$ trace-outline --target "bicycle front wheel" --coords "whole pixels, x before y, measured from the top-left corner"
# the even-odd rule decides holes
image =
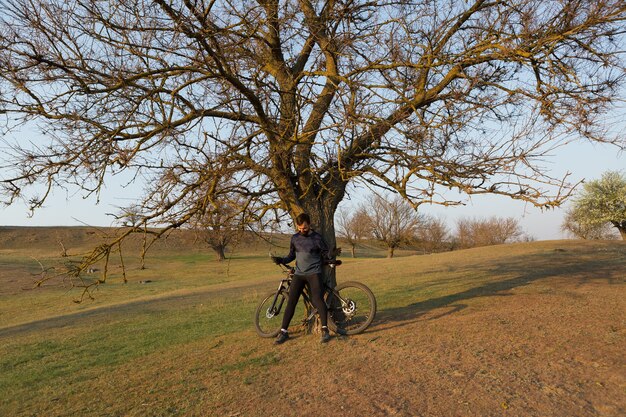
[[[361,333],[371,324],[374,319],[376,311],[376,300],[374,295],[368,287],[358,282],[345,282],[338,285],[335,289],[331,291],[327,297],[328,313],[329,318],[328,323],[331,330],[338,334],[345,335],[351,335]]]
[[[254,321],[258,335],[265,338],[275,337],[280,330],[288,296],[287,291],[280,291],[278,294],[274,291],[266,296],[256,309]]]

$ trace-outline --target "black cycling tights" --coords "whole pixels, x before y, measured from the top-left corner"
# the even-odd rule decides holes
[[[294,275],[294,276],[290,285],[288,301],[283,318],[282,325],[282,329],[288,329],[289,324],[293,316],[300,296],[306,284],[309,285],[311,300],[319,315],[322,326],[327,326],[327,309],[322,297],[322,291],[321,276],[318,274],[312,274],[310,275]]]

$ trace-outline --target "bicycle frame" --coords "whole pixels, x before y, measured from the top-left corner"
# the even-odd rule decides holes
[[[322,282],[324,302],[328,308],[328,325],[331,330],[338,334],[348,335],[357,334],[365,330],[371,323],[374,318],[376,310],[376,300],[371,290],[361,283],[354,281],[348,281],[338,284],[335,288],[329,287],[326,283]],[[280,280],[278,288],[266,296],[257,308],[255,315],[255,324],[258,334],[262,337],[274,337],[279,331],[278,322],[273,320],[282,314],[295,271],[293,267],[282,265],[286,277]],[[302,294],[305,311],[303,315],[302,325],[308,325],[318,314],[317,310],[312,304],[311,299],[310,288],[306,286]]]
[[[288,278],[282,279],[279,284],[270,308],[267,312],[267,314],[273,316],[277,314],[281,311],[285,299],[284,297],[280,298],[280,302],[277,304],[280,294],[284,291],[288,292],[294,272],[293,268],[289,268],[286,272],[288,273]],[[342,308],[346,313],[346,309],[349,303],[343,299],[339,293],[323,283],[323,293],[328,295],[324,301],[328,308],[332,307],[329,302],[331,293],[341,304]],[[309,287],[305,287],[305,291],[302,293],[303,301],[308,311],[311,312],[302,321],[306,323],[312,320],[318,312],[316,308],[312,305],[310,297],[307,292]]]
[[[281,297],[279,303],[279,296],[284,291],[288,292],[295,271],[293,267],[288,267],[285,271],[288,275],[288,277],[281,280],[274,296],[271,306],[266,313],[268,318],[277,314],[281,311],[285,298]],[[310,322],[317,313],[317,309],[313,307],[309,296],[307,292],[309,287],[305,287],[303,294],[302,292],[303,301],[308,311],[310,311],[309,315],[303,319],[303,323]],[[323,283],[324,293],[330,293],[333,291]],[[339,294],[334,294],[340,299]]]
[[[280,303],[276,306],[279,296],[283,290],[286,291],[288,290],[291,280],[291,276],[286,279],[282,279],[279,284],[278,288],[274,296],[271,306],[266,313],[266,316],[269,318],[277,314],[281,311],[285,299],[284,297],[280,299]]]

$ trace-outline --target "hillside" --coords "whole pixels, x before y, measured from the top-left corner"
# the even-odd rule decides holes
[[[82,253],[120,233],[120,229],[113,228],[84,226],[70,227],[42,227],[0,226],[0,250],[4,251],[30,249],[39,253],[57,256],[61,253],[63,247],[70,253]],[[228,251],[233,255],[261,254],[269,248],[279,251],[288,249],[290,235],[277,233],[258,235],[247,231],[243,237],[228,247]],[[206,244],[202,243],[191,229],[175,229],[156,242],[152,247],[152,251],[190,250],[210,252]],[[387,251],[383,244],[379,242],[367,240],[357,246],[357,256],[374,257],[386,257]],[[140,250],[143,239],[143,233],[138,233],[130,236],[124,246],[131,252]],[[405,256],[415,254],[419,252],[411,248],[400,248],[395,252],[396,256]],[[344,256],[349,256],[350,249],[347,243],[340,238],[337,245],[344,248]]]
[[[29,250],[18,248],[18,236],[10,248],[0,248],[0,265],[11,265],[12,275],[2,267],[0,301],[0,416],[63,416],[86,415],[111,416],[320,416],[340,414],[347,416],[565,416],[618,416],[626,414],[626,363],[624,358],[626,295],[626,245],[621,242],[536,242],[392,259],[346,257],[338,272],[338,281],[353,279],[367,283],[378,297],[379,311],[375,322],[363,335],[333,338],[328,345],[319,345],[317,337],[294,330],[293,339],[278,347],[254,334],[251,317],[260,296],[274,288],[280,276],[267,260],[267,248],[262,245],[225,263],[210,262],[206,254],[173,247],[150,259],[146,270],[140,271],[131,263],[127,285],[116,276],[99,288],[94,300],[75,304],[67,281],[34,290],[16,287],[6,292],[22,269],[34,268]],[[37,242],[54,242],[55,238],[42,234]],[[30,273],[21,271],[24,280]]]
[[[103,227],[80,226],[74,227],[34,227],[0,226],[0,250],[9,250],[13,249],[20,250],[27,249],[50,255],[59,255],[64,246],[68,253],[82,253],[107,240],[119,234],[122,229]],[[191,230],[178,229],[170,232],[153,245],[152,249],[156,251],[171,250],[208,250]],[[263,240],[250,232],[237,246],[246,252],[259,250],[258,246],[262,244]],[[140,233],[130,235],[124,245],[130,252],[140,250],[144,235]],[[278,234],[276,238],[282,243],[282,238]]]

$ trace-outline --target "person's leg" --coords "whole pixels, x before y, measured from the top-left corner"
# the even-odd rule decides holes
[[[311,300],[319,315],[321,323],[323,327],[327,327],[327,308],[325,303],[323,299],[323,287],[321,277],[319,274],[313,274],[306,277],[309,285]]]
[[[306,283],[305,279],[303,277],[295,275],[292,279],[290,286],[288,300],[282,322],[281,330],[287,330],[290,322],[294,314],[296,305],[297,305],[300,296]]]

